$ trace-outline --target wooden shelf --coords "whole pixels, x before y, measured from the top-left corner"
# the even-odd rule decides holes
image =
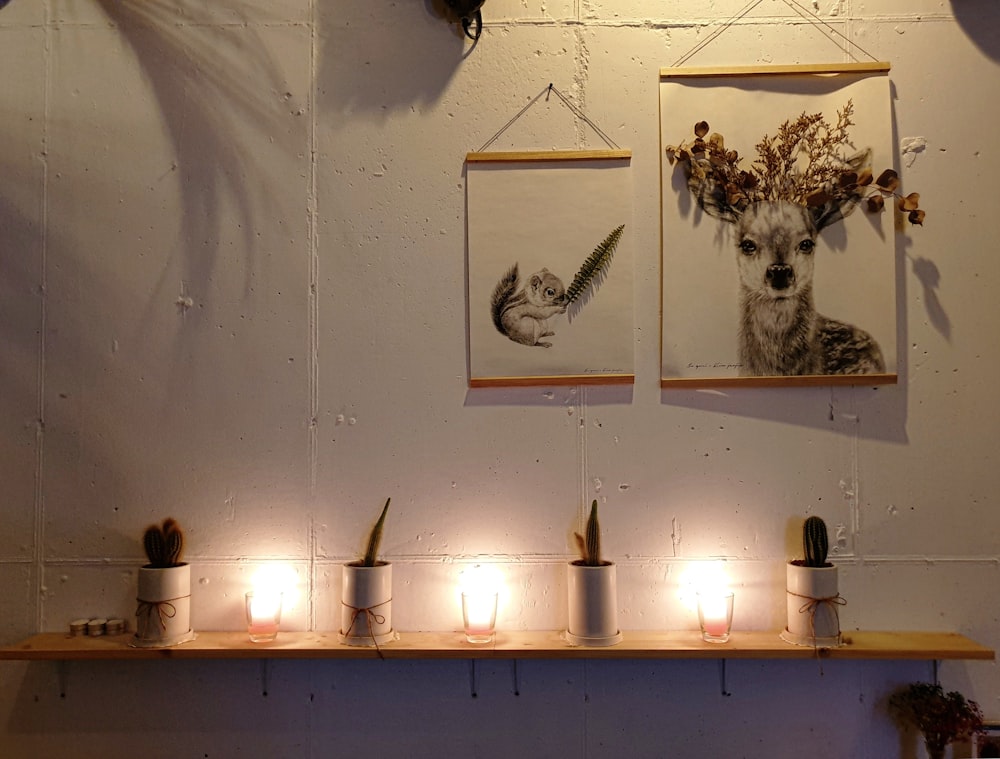
[[[775,632],[734,632],[728,644],[705,643],[695,631],[653,632],[625,632],[623,643],[606,648],[570,646],[556,631],[501,631],[491,644],[469,644],[461,632],[403,632],[397,640],[375,648],[347,646],[339,643],[337,632],[280,632],[274,643],[251,643],[245,632],[199,632],[193,641],[166,648],[135,648],[128,645],[131,636],[71,637],[62,633],[42,633],[0,650],[0,660],[138,660],[161,659],[373,659],[380,655],[387,659],[802,659],[818,656],[828,659],[869,660],[994,660],[995,652],[957,633],[856,631],[843,634],[845,642],[841,647],[816,649],[784,643]]]

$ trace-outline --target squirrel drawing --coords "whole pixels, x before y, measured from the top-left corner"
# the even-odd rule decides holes
[[[514,342],[530,346],[551,347],[552,343],[541,339],[555,334],[548,330],[546,321],[550,316],[567,312],[568,299],[562,280],[544,268],[530,276],[521,289],[517,262],[501,278],[494,289],[490,305],[493,322],[497,330]]]

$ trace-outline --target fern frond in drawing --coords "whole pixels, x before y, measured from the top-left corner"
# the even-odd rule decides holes
[[[600,284],[607,274],[613,256],[626,225],[622,224],[613,230],[595,249],[582,265],[566,291],[567,302],[574,305],[574,313],[580,310],[585,301],[578,301],[580,297]]]

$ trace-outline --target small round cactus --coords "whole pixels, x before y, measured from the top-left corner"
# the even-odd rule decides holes
[[[155,524],[148,527],[145,531],[143,537],[143,543],[149,562],[148,566],[156,568],[164,568],[177,566],[181,563],[180,559],[184,544],[184,535],[178,523],[172,518],[166,518],[161,525]]]
[[[805,521],[803,527],[803,542],[805,557],[804,565],[808,567],[822,567],[827,566],[828,545],[828,535],[825,523],[819,516],[810,516]]]

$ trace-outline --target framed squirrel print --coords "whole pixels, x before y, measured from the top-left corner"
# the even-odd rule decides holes
[[[661,386],[792,385],[880,384],[896,382],[897,358],[894,215],[901,208],[916,225],[923,221],[918,195],[902,196],[894,170],[888,63],[754,69],[662,69],[660,87],[662,246]]]
[[[629,150],[470,153],[467,157],[468,283],[470,387],[633,383],[633,268],[631,251],[632,191]]]

